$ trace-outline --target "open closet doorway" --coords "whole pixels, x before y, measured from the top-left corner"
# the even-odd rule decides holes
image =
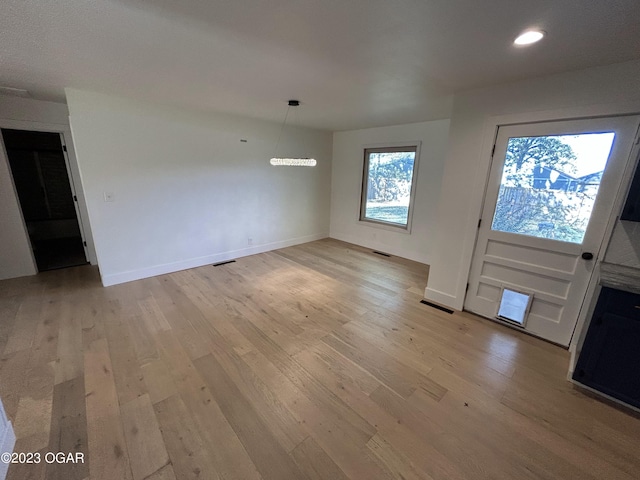
[[[38,272],[81,265],[88,263],[86,248],[77,208],[77,199],[69,168],[63,136],[59,133],[6,129],[2,128],[2,137],[15,187],[36,263]]]

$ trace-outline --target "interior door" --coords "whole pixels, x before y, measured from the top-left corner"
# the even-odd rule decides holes
[[[61,133],[59,134],[63,152],[69,183],[72,193],[74,202],[74,206],[79,227],[85,258],[88,262],[89,257],[83,222],[81,213],[79,207],[76,187],[71,171],[66,143],[65,140],[64,135]]]
[[[499,127],[469,280],[465,309],[486,317],[508,321],[535,335],[565,346],[570,342],[603,241],[605,231],[638,127],[640,117],[630,116],[561,122],[553,122]],[[498,316],[498,311],[510,310],[509,299],[519,302],[519,296],[526,311],[522,318]]]

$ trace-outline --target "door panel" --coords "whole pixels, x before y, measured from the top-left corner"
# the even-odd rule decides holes
[[[86,260],[89,261],[89,255],[84,227],[78,201],[77,192],[73,177],[65,142],[64,135],[60,133],[60,140],[63,147],[63,152],[68,179],[74,201],[74,207],[76,219],[77,219],[83,248]]]
[[[608,118],[499,127],[469,281],[465,309],[489,318],[496,318],[502,287],[533,294],[530,312],[524,329],[531,333],[562,345],[569,344],[604,235],[637,129],[639,117]],[[585,252],[593,253],[593,260],[585,260],[580,255]]]

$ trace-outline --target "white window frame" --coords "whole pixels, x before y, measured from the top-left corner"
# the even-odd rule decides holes
[[[417,181],[421,142],[419,141],[408,142],[388,143],[363,146],[363,163],[359,217],[359,222],[364,225],[380,228],[401,233],[411,233]],[[366,203],[369,167],[369,153],[392,152],[398,152],[401,151],[415,151],[415,155],[410,193],[410,199],[407,217],[407,224],[405,225],[368,218],[366,216]]]

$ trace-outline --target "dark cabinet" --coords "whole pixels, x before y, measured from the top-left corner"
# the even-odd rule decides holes
[[[640,165],[637,165],[635,173],[631,185],[630,190],[625,203],[620,219],[631,221],[640,222]]]
[[[640,295],[604,287],[601,292],[573,375],[574,379],[581,383],[636,407],[640,407]]]

